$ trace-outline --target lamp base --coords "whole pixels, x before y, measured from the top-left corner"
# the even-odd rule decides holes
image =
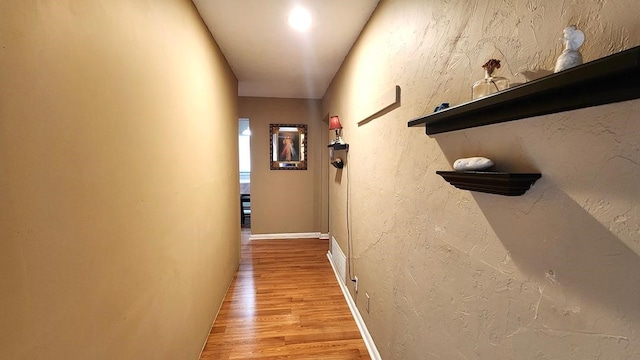
[[[341,145],[345,145],[345,143],[340,136],[338,136],[334,139],[333,139],[329,145],[339,144]]]

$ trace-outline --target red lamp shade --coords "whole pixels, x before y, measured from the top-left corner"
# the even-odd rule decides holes
[[[339,117],[337,116],[331,116],[329,122],[329,130],[335,130],[342,129],[342,126],[339,120]]]

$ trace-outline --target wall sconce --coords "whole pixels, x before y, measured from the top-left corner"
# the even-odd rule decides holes
[[[339,131],[343,128],[339,120],[339,116],[331,116],[329,122],[329,130],[335,130],[336,137],[330,144],[330,145],[337,144],[343,145],[345,144],[343,140],[341,138],[339,134]]]

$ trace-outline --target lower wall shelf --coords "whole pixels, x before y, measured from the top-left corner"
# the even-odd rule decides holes
[[[457,188],[465,190],[489,193],[510,196],[518,196],[523,194],[541,177],[541,173],[511,173],[497,172],[475,171],[436,171],[436,174],[440,175],[449,183]]]

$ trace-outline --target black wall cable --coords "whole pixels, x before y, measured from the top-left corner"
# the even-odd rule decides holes
[[[350,155],[347,149],[346,156],[347,180],[346,208],[346,214],[347,236],[347,259],[348,275],[350,280],[354,283],[356,283],[356,278],[352,274],[352,255],[351,257],[352,249],[351,233],[350,224],[350,182],[349,159]]]

